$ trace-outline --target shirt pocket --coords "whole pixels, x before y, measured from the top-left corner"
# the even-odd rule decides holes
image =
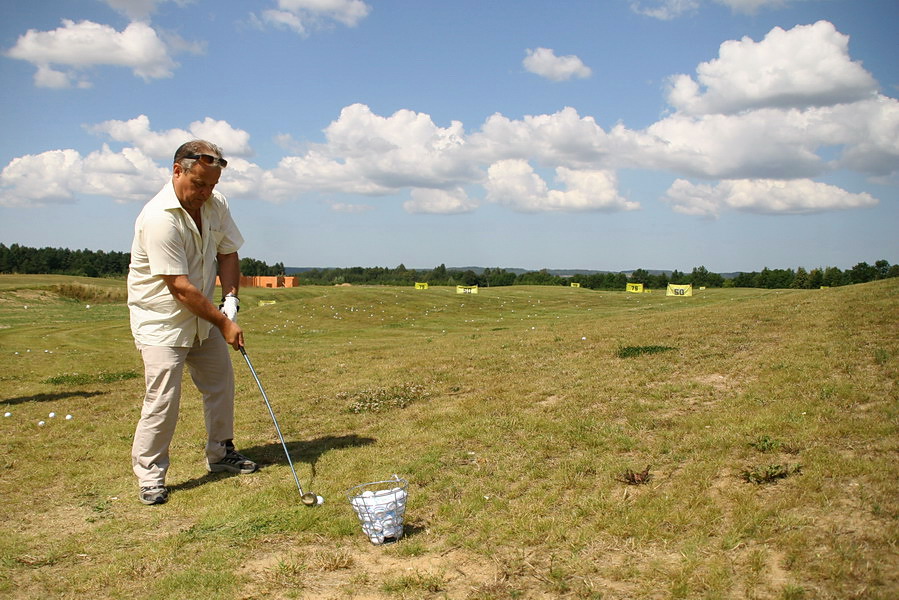
[[[225,231],[218,229],[214,228],[210,228],[210,233],[212,241],[213,248],[217,251],[220,246],[226,235]]]

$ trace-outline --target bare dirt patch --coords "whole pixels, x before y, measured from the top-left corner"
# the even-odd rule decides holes
[[[245,564],[241,576],[252,582],[242,598],[275,598],[380,600],[401,597],[418,598],[439,597],[466,598],[480,586],[496,584],[501,578],[498,567],[493,562],[458,549],[415,556],[404,555],[400,545],[377,546],[361,542],[342,547],[335,547],[323,542],[320,547],[308,546],[294,550],[278,552],[263,556]]]

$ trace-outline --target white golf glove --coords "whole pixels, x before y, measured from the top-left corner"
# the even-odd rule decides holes
[[[220,309],[230,320],[236,323],[237,319],[237,314],[239,310],[239,298],[233,294],[228,294],[223,299]]]

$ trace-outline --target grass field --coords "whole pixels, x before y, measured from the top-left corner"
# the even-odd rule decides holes
[[[899,393],[899,280],[813,291],[699,290],[692,299],[550,287],[502,287],[462,296],[449,288],[314,287],[242,290],[240,319],[249,352],[280,422],[302,483],[327,499],[323,507],[303,507],[260,393],[239,353],[235,354],[238,447],[263,467],[253,475],[206,474],[203,462],[204,434],[199,394],[186,382],[181,417],[172,450],[170,503],[152,508],[138,503],[129,450],[143,395],[142,366],[130,336],[122,282],[58,277],[0,276],[0,413],[12,413],[0,419],[0,596],[12,598],[233,599],[304,598],[346,599],[441,598],[476,600],[530,598],[887,599],[899,597]],[[399,543],[374,547],[363,534],[344,492],[354,485],[395,475],[410,481],[405,537]]]

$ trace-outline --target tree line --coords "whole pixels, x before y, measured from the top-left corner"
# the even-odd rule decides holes
[[[9,274],[52,274],[93,277],[123,277],[127,275],[130,262],[130,252],[73,250],[61,248],[33,248],[12,244],[8,247],[0,242],[0,273]],[[274,276],[283,275],[286,270],[282,262],[271,266],[261,261],[250,258],[242,258],[240,262],[242,275],[251,276]]]
[[[567,286],[574,282],[588,289],[623,290],[627,283],[641,283],[648,289],[665,289],[668,284],[691,284],[695,287],[744,287],[778,289],[790,288],[813,289],[825,286],[833,287],[866,282],[899,276],[899,265],[891,265],[887,260],[878,260],[872,265],[862,261],[846,271],[833,267],[806,269],[764,269],[759,272],[742,272],[731,278],[708,271],[704,266],[696,267],[689,273],[678,271],[654,273],[641,268],[631,272],[605,272],[565,276],[552,273],[547,269],[517,273],[500,268],[487,268],[477,272],[472,269],[451,269],[442,264],[430,270],[407,269],[402,263],[395,268],[378,267],[316,268],[297,274],[302,285],[334,285],[339,284],[408,286],[420,281],[436,286],[467,286],[492,287],[516,285],[548,285]],[[32,248],[13,244],[8,247],[0,242],[0,273],[37,274],[57,274],[92,277],[123,277],[127,275],[131,253],[51,248]],[[241,258],[241,274],[249,276],[283,276],[286,270],[282,262],[271,265],[252,258]]]
[[[678,271],[654,273],[644,269],[638,269],[629,273],[619,272],[564,275],[553,274],[547,269],[517,273],[498,268],[487,268],[482,271],[449,269],[443,264],[431,270],[411,270],[401,264],[394,269],[384,267],[313,269],[298,274],[300,284],[312,285],[361,284],[402,286],[422,282],[437,286],[456,285],[487,287],[517,285],[547,285],[568,286],[574,282],[587,289],[624,290],[627,283],[641,283],[648,289],[665,289],[669,284],[691,284],[695,287],[745,287],[778,289],[782,288],[813,289],[825,286],[840,286],[899,276],[899,265],[890,265],[886,260],[879,260],[873,265],[861,262],[845,272],[836,267],[816,268],[809,271],[800,266],[797,270],[764,268],[761,272],[741,273],[729,279],[702,266],[694,268],[690,273]]]

